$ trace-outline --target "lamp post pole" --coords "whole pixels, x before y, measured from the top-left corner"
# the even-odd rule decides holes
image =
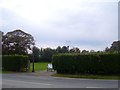
[[[32,67],[32,72],[35,72],[34,67],[34,47],[33,45],[32,52],[32,64],[33,62]]]

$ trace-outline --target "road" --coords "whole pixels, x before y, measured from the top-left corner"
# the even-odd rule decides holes
[[[118,88],[118,81],[116,80],[103,80],[87,79],[81,79],[65,78],[58,77],[44,76],[34,75],[27,73],[29,74],[3,74],[2,77],[2,87],[5,88]]]

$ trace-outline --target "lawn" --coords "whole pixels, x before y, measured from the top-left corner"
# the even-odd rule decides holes
[[[34,67],[35,71],[40,71],[47,70],[47,64],[51,62],[36,62],[35,64],[34,62]],[[30,65],[30,71],[32,71],[32,62]]]

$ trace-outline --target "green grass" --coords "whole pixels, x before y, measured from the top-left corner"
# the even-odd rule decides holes
[[[35,71],[40,71],[47,70],[47,64],[50,62],[36,62],[35,64],[34,62],[34,67]],[[30,65],[30,71],[32,71],[32,62]]]
[[[64,74],[53,74],[52,76],[58,77],[62,77],[73,78],[80,78],[93,79],[107,79],[110,80],[108,79],[113,80],[120,80],[119,76],[109,75],[78,75]]]

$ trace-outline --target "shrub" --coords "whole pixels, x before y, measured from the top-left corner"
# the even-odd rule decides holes
[[[29,67],[28,67],[30,63],[30,62],[27,56],[17,55],[6,55],[2,56],[2,66],[3,70],[12,71],[27,71]]]
[[[120,57],[120,54],[116,53],[105,53],[101,54],[61,54],[55,55],[52,57],[53,61],[52,59],[53,68],[59,73],[70,73],[79,74],[83,73],[81,74],[87,74],[85,73],[90,74],[118,74],[120,73],[119,68],[120,60],[118,60],[118,57]]]
[[[116,73],[120,73],[119,66],[120,68],[120,59],[119,61],[120,54],[106,54],[102,55],[103,54],[100,55],[101,59],[101,67],[102,71],[109,74]]]

